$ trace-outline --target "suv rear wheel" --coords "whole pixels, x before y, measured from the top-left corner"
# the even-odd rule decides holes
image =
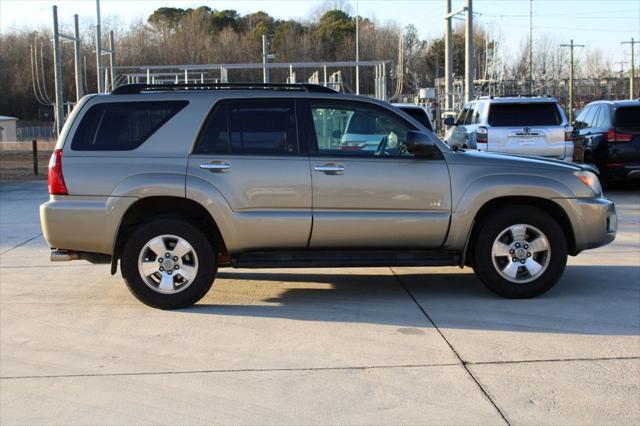
[[[210,242],[205,235],[189,222],[173,219],[163,219],[144,224],[137,228],[126,242],[121,259],[121,268],[123,277],[129,289],[137,299],[150,306],[163,309],[181,308],[191,306],[201,299],[212,286],[217,269],[215,251]]]
[[[544,293],[554,286],[563,273],[567,259],[567,243],[566,238],[560,226],[549,214],[537,208],[528,206],[514,206],[495,213],[485,220],[477,236],[474,253],[474,270],[482,282],[492,291],[504,297],[513,298],[530,298]]]

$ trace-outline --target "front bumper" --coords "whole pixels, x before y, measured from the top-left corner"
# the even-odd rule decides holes
[[[561,205],[567,213],[571,222],[573,229],[575,244],[571,254],[574,255],[584,250],[600,247],[610,243],[615,239],[617,230],[617,217],[614,203],[610,200],[601,196],[600,198],[570,198],[554,199],[554,201]]]

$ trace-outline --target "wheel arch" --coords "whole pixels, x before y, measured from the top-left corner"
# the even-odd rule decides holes
[[[536,207],[549,213],[558,223],[561,227],[566,238],[569,254],[573,255],[577,254],[575,233],[571,221],[569,217],[562,207],[552,200],[533,196],[505,196],[492,199],[482,205],[476,214],[463,251],[464,255],[463,262],[466,266],[472,266],[472,252],[475,245],[478,233],[482,223],[489,217],[491,213],[502,208],[516,206],[520,205]]]
[[[179,218],[193,223],[206,234],[207,238],[214,244],[218,251],[217,255],[220,256],[226,252],[225,241],[217,223],[208,210],[198,202],[187,198],[174,196],[150,196],[138,200],[130,206],[123,215],[114,238],[111,265],[111,275],[115,274],[118,260],[122,252],[124,245],[134,229],[139,225],[159,218]]]

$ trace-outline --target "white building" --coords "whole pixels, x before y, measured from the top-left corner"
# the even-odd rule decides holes
[[[14,117],[0,115],[0,142],[13,142],[17,141],[17,137],[16,132],[17,122],[18,118]]]

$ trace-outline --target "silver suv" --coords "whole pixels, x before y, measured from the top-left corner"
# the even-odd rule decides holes
[[[208,292],[219,268],[415,266],[471,266],[488,289],[509,298],[533,297],[550,289],[561,276],[568,256],[606,244],[615,238],[616,220],[614,203],[603,197],[598,179],[588,166],[549,160],[452,150],[414,118],[386,103],[358,96],[342,95],[317,85],[218,84],[214,85],[126,85],[108,94],[85,96],[67,120],[49,165],[50,200],[40,207],[41,224],[54,261],[82,259],[97,263],[109,263],[114,274],[119,260],[124,281],[139,300],[157,308],[177,308],[192,305]],[[363,141],[378,140],[375,149],[343,149],[347,127],[356,128]]]
[[[451,117],[445,120],[446,125],[450,126],[444,138],[450,146],[475,149],[483,151],[510,153],[537,156],[569,161],[573,160],[573,131],[556,99],[540,97],[483,97],[466,104],[455,120]]]

